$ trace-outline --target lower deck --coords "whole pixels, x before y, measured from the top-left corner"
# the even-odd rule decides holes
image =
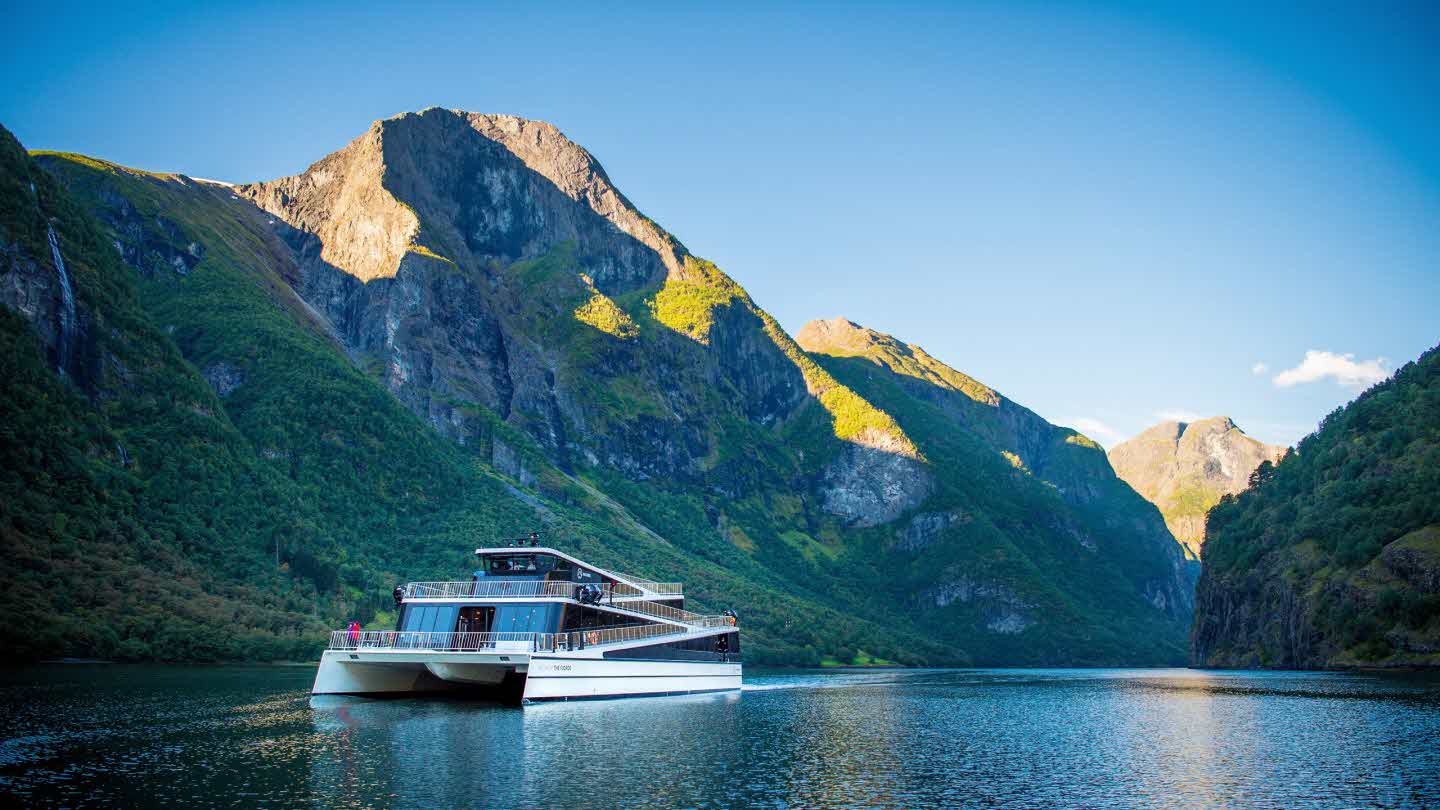
[[[650,626],[564,634],[363,632],[336,634],[320,662],[312,694],[376,695],[451,693],[515,703],[534,701],[706,692],[739,689],[742,665],[738,651],[738,632],[732,627],[692,628]]]
[[[706,692],[740,689],[742,664],[737,661],[697,661],[637,658],[610,658],[594,655],[535,653],[483,653],[418,651],[394,652],[330,650],[323,654],[312,693],[374,696],[433,693],[461,694],[513,703],[537,701]]]

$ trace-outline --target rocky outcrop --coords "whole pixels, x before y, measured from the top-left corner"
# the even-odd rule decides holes
[[[855,443],[846,446],[838,457],[827,466],[821,493],[825,509],[853,526],[868,527],[891,522],[917,504],[922,503],[931,492],[933,481],[920,462],[895,450]]]
[[[944,608],[956,603],[972,606],[979,614],[987,632],[1003,635],[1012,635],[1020,633],[1037,624],[1037,619],[1030,614],[1036,606],[1022,599],[1008,586],[992,582],[976,581],[971,577],[959,575],[921,594],[921,602],[931,603],[938,608]]]
[[[1250,476],[1263,461],[1278,462],[1285,452],[1284,448],[1261,443],[1245,434],[1229,417],[1218,416],[1189,423],[1170,421],[1155,425],[1109,451],[1108,458],[1116,473],[1140,494],[1159,508],[1172,534],[1185,546],[1188,556],[1199,560],[1204,540],[1205,514],[1223,495],[1238,493],[1247,487]]]

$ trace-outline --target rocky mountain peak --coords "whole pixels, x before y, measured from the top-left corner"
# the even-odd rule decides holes
[[[1265,459],[1276,463],[1284,454],[1284,448],[1264,444],[1248,436],[1227,416],[1216,416],[1191,422],[1168,421],[1159,423],[1111,449],[1108,456],[1117,474],[1161,510],[1172,532],[1192,556],[1198,559],[1203,542],[1205,514],[1224,494],[1240,492],[1247,487],[1250,475]]]
[[[808,321],[795,335],[796,342],[806,351],[833,355],[856,354],[864,354],[884,336],[843,317]]]
[[[604,256],[603,265],[590,273],[599,287],[629,288],[670,276],[684,276],[687,252],[679,242],[640,212],[618,190],[595,158],[550,123],[509,116],[434,108],[380,120],[344,148],[320,160],[298,175],[237,186],[235,192],[301,231],[319,237],[321,259],[363,281],[394,276],[407,253],[507,264],[542,255],[559,242],[575,241],[582,256]]]

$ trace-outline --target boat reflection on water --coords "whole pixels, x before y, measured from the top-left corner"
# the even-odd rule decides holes
[[[738,735],[740,692],[728,692],[604,701],[551,702],[519,708],[461,700],[393,699],[317,696],[310,698],[316,734],[330,739],[333,757],[311,759],[310,789],[329,804],[367,804],[377,795],[399,797],[402,803],[442,806],[564,806],[610,804],[602,795],[619,786],[649,785],[642,802],[663,805],[690,803],[717,776],[713,766]]]

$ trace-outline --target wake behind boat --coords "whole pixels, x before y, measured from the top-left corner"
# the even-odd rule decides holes
[[[470,581],[409,583],[395,589],[398,612],[395,631],[333,631],[329,647],[323,654],[311,694],[383,695],[458,691],[514,702],[710,692],[740,689],[742,667],[737,619],[732,612],[708,616],[685,611],[682,585],[661,583],[604,570],[551,547],[541,547],[533,535],[509,545],[476,549],[479,567]]]

